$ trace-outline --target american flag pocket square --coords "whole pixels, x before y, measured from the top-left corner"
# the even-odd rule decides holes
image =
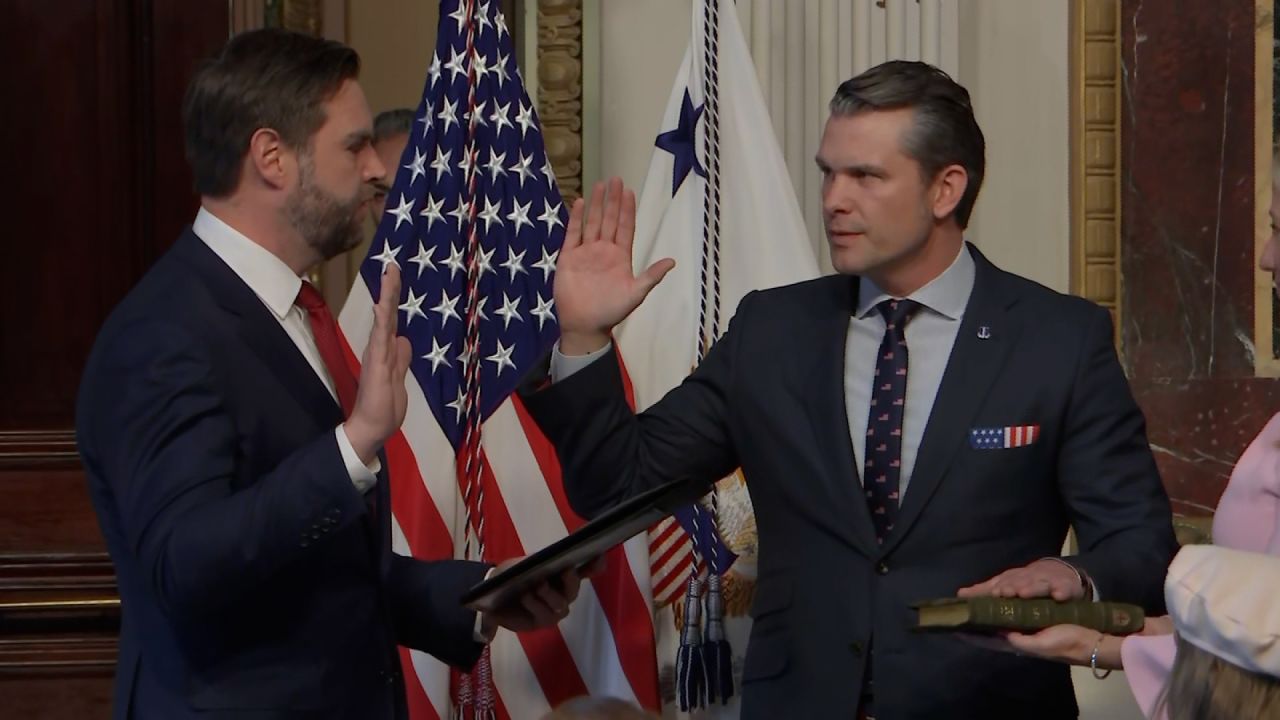
[[[969,433],[969,440],[971,448],[978,450],[992,450],[1016,448],[1033,444],[1040,438],[1040,425],[1019,425],[1017,426],[973,428]]]

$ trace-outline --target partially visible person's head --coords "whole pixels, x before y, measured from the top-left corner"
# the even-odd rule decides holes
[[[1175,661],[1161,702],[1170,720],[1237,720],[1245,718],[1280,717],[1280,679],[1246,670],[1202,649],[1179,636],[1176,641]]]
[[[1275,588],[1280,587],[1280,557],[1210,545],[1184,545],[1169,567],[1165,583],[1166,603],[1177,634],[1175,663],[1157,708],[1166,710],[1170,720],[1225,720],[1239,718],[1280,717],[1280,603],[1275,602]]]
[[[644,710],[632,703],[613,697],[593,697],[583,696],[566,701],[544,716],[541,720],[657,720],[657,716]]]
[[[399,108],[381,112],[374,118],[372,145],[386,171],[386,176],[375,184],[374,200],[371,206],[370,219],[372,223],[376,227],[385,211],[386,196],[399,168],[401,158],[407,144],[414,121],[413,111],[407,108]]]
[[[1272,278],[1273,292],[1280,294],[1280,288],[1277,284],[1277,269],[1280,264],[1280,151],[1273,154],[1271,171],[1272,183],[1269,212],[1270,232],[1259,260],[1259,267],[1263,271],[1271,274]]]
[[[360,65],[356,51],[336,42],[276,28],[246,32],[232,38],[219,55],[199,69],[188,88],[183,107],[187,155],[198,191],[205,203],[229,208],[283,238],[280,242],[310,262],[327,259],[358,245],[372,190],[368,183],[381,177],[385,172],[372,146],[372,119],[364,94],[357,81]]]
[[[834,267],[842,273],[872,276],[897,274],[931,250],[930,242],[944,236],[949,242],[947,253],[957,250],[963,229],[967,226],[985,172],[985,140],[974,116],[968,92],[940,69],[921,62],[891,61],[870,69],[841,84],[829,104],[830,114],[815,160],[823,176],[823,214]]]

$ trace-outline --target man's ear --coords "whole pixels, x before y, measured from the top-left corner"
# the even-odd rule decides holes
[[[260,128],[250,137],[247,165],[263,184],[276,189],[281,189],[287,186],[290,177],[294,169],[295,160],[294,155],[284,143],[277,131],[269,128]]]
[[[931,210],[935,219],[942,220],[953,213],[963,197],[968,185],[968,174],[962,165],[954,164],[945,167],[936,175],[931,190]]]

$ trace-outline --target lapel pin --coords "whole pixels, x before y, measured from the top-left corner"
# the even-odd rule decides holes
[[[977,337],[984,340],[991,338],[991,334],[989,326],[981,326],[977,332]]]

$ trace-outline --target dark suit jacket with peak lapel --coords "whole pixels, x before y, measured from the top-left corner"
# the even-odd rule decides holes
[[[117,572],[123,612],[114,712],[116,718],[389,718],[406,716],[396,643],[423,649],[455,665],[470,666],[482,649],[473,636],[474,615],[457,602],[464,589],[482,579],[487,567],[471,563],[421,563],[390,551],[388,477],[380,473],[372,504],[354,488],[333,433],[343,414],[325,386],[262,301],[189,229],[115,310],[99,335],[83,378],[77,410],[77,437],[87,473],[91,496]]]
[[[976,282],[928,422],[894,532],[878,547],[854,463],[843,391],[845,343],[859,280],[837,275],[745,296],[727,332],[690,377],[647,411],[635,416],[628,408],[616,358],[611,353],[551,387],[533,377],[524,396],[527,406],[560,453],[570,502],[587,517],[673,477],[692,476],[711,482],[742,466],[754,506],[759,536],[758,581],[742,688],[744,718],[852,717],[874,637],[874,706],[878,720],[942,718],[1066,718],[1078,714],[1067,666],[984,649],[953,636],[912,633],[913,601],[954,595],[957,589],[1060,551],[1070,524],[1077,532],[1081,552],[1072,560],[1093,578],[1102,597],[1161,610],[1163,576],[1176,548],[1169,506],[1145,434],[1145,424],[1115,354],[1109,314],[1096,306],[1001,271],[970,246],[976,265]],[[992,450],[971,447],[970,429],[1039,424],[1039,439],[1029,446]]]

